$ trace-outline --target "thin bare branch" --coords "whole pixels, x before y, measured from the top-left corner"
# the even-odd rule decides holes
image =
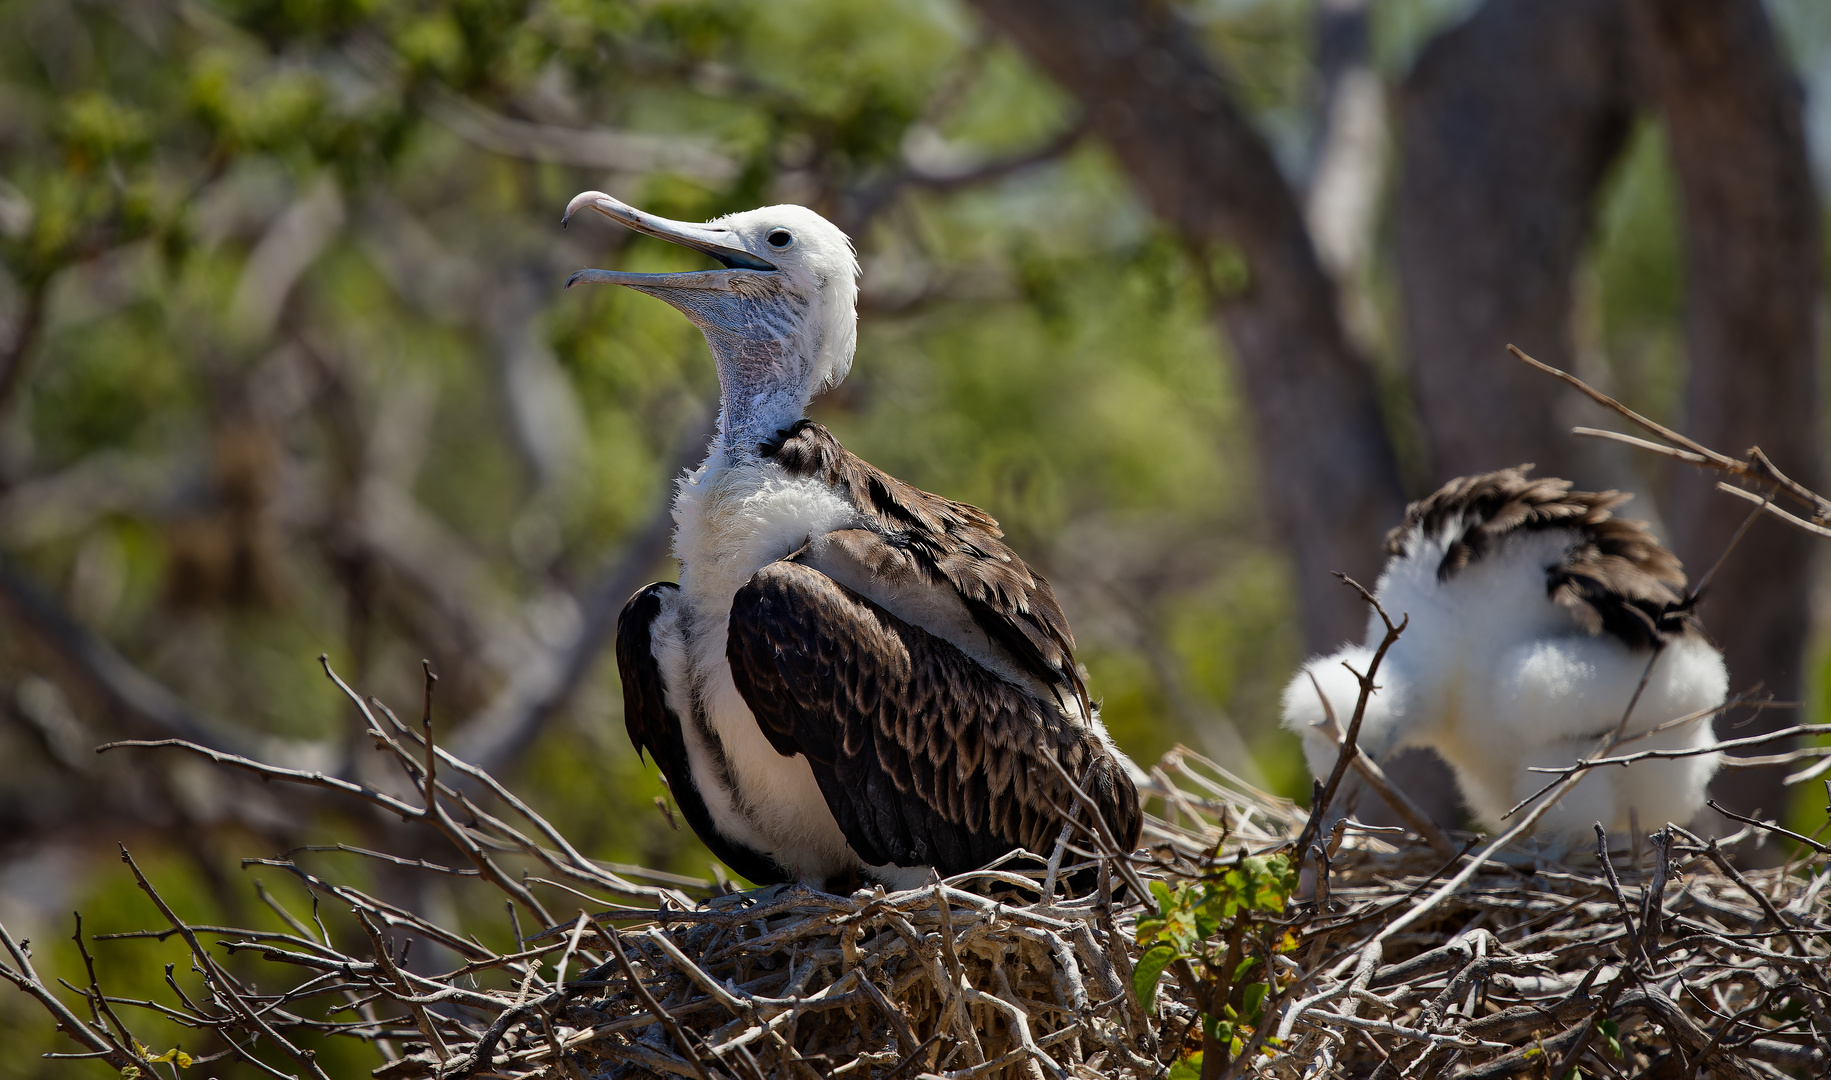
[[[1681,451],[1674,452],[1632,437],[1591,428],[1572,429],[1576,434],[1615,441],[1641,448],[1701,467],[1727,473],[1751,482],[1772,486],[1811,510],[1815,522],[1806,522],[1772,508],[1767,512],[1817,535],[1825,535],[1824,524],[1831,521],[1831,501],[1791,479],[1777,468],[1757,446],[1749,448],[1744,461],[1711,449],[1636,412],[1573,375],[1532,358],[1513,345],[1507,345],[1508,351],[1520,361],[1569,385],[1600,405],[1614,412]],[[1762,501],[1760,496],[1720,484],[1719,488],[1753,502]]]
[[[1301,855],[1316,836],[1337,790],[1350,764],[1360,753],[1357,743],[1360,730],[1368,704],[1376,687],[1375,680],[1379,668],[1387,653],[1409,624],[1409,613],[1396,625],[1374,595],[1346,574],[1336,572],[1335,577],[1357,592],[1382,620],[1386,631],[1364,673],[1348,669],[1359,682],[1359,693],[1353,715],[1341,740],[1337,760],[1312,807],[1310,819],[1296,841],[1296,851]]]

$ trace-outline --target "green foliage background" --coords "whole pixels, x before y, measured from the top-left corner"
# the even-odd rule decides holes
[[[1292,795],[1307,787],[1296,745],[1275,729],[1276,692],[1300,656],[1288,563],[1256,513],[1252,436],[1210,313],[1202,266],[1144,212],[1105,149],[1085,141],[1041,164],[958,189],[896,183],[913,156],[981,162],[1027,152],[1075,123],[1067,100],[952,0],[170,0],[0,3],[0,310],[30,344],[0,427],[0,548],[134,662],[203,710],[249,733],[337,746],[353,728],[345,706],[314,665],[321,651],[359,686],[399,705],[415,701],[420,656],[442,670],[441,715],[455,723],[486,703],[514,669],[502,628],[528,638],[651,521],[679,443],[717,392],[702,340],[673,310],[625,290],[560,290],[578,265],[693,269],[690,255],[586,221],[562,233],[558,213],[574,192],[598,186],[661,214],[695,220],[778,200],[813,204],[854,229],[867,279],[855,372],[814,414],[864,457],[917,485],[986,507],[1061,589],[1110,729],[1140,761],[1188,740]],[[234,860],[276,852],[216,783],[167,759],[65,760],[42,725],[0,722],[0,802],[70,804],[64,825],[0,840],[0,919],[33,936],[42,971],[81,976],[63,912],[80,907],[91,933],[153,926],[156,916],[111,854],[124,840],[173,901],[197,919],[271,923]],[[1679,240],[1659,132],[1647,128],[1613,182],[1583,289],[1585,347],[1618,392],[1671,419],[1681,386]],[[590,855],[705,876],[709,855],[653,808],[660,787],[623,738],[614,665],[607,659],[507,778]],[[1287,163],[1300,173],[1316,120],[1308,2],[1209,0],[1187,7]],[[0,688],[64,700],[77,744],[102,741],[100,708],[24,635],[0,624]],[[97,1073],[101,1066],[38,1059],[72,1048],[22,996],[0,991],[0,1079]],[[424,565],[378,555],[353,528],[374,474],[386,475],[435,529]],[[515,131],[604,128],[644,135],[623,169],[507,150],[475,127],[506,117]],[[1459,4],[1411,0],[1378,6],[1377,53],[1390,79]],[[98,954],[111,993],[162,996],[161,961],[188,966],[180,944],[119,942]],[[1369,271],[1380,365],[1396,374],[1400,360],[1389,262]],[[502,914],[436,882],[415,896],[506,943]],[[1777,6],[1804,62],[1821,56],[1831,28],[1804,1]],[[298,844],[354,836],[349,819],[288,822]],[[365,881],[374,867],[342,855],[313,864]],[[342,1047],[326,1069],[354,1076],[374,1063]],[[427,586],[414,572],[455,566],[466,574]],[[81,809],[181,806],[136,817]],[[304,894],[267,874],[267,884],[296,906]],[[158,1052],[185,1038],[153,1025]]]

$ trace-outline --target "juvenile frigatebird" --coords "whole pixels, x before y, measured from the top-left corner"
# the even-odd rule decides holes
[[[628,731],[638,750],[653,755],[683,816],[716,855],[751,881],[847,889],[867,879],[902,888],[974,869],[1018,848],[1048,856],[1070,811],[1089,822],[1066,778],[1072,777],[1098,811],[1108,837],[1127,851],[1138,842],[1142,818],[1128,763],[1107,735],[1074,660],[1072,634],[1049,584],[1009,548],[992,516],[897,480],[853,455],[804,412],[811,399],[847,376],[855,349],[859,263],[846,235],[814,211],[793,205],[767,207],[694,224],[649,215],[598,191],[573,198],[565,216],[587,207],[637,232],[701,252],[722,268],[660,275],[584,269],[567,282],[619,284],[664,300],[698,326],[710,346],[721,390],[717,432],[704,463],[678,480],[673,509],[680,583],[658,582],[636,593],[619,618],[617,648]]]

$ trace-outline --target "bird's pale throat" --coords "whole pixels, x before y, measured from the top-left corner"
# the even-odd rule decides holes
[[[807,299],[767,277],[736,289],[719,291],[633,286],[664,300],[684,313],[702,332],[712,352],[720,384],[719,440],[730,449],[754,454],[755,447],[802,418],[815,389],[809,385],[814,358],[820,346],[809,320]]]

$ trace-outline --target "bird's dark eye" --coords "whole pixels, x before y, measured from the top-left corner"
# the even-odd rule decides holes
[[[769,244],[778,248],[784,248],[792,242],[793,238],[789,231],[782,229],[777,229],[770,232],[766,238]]]

